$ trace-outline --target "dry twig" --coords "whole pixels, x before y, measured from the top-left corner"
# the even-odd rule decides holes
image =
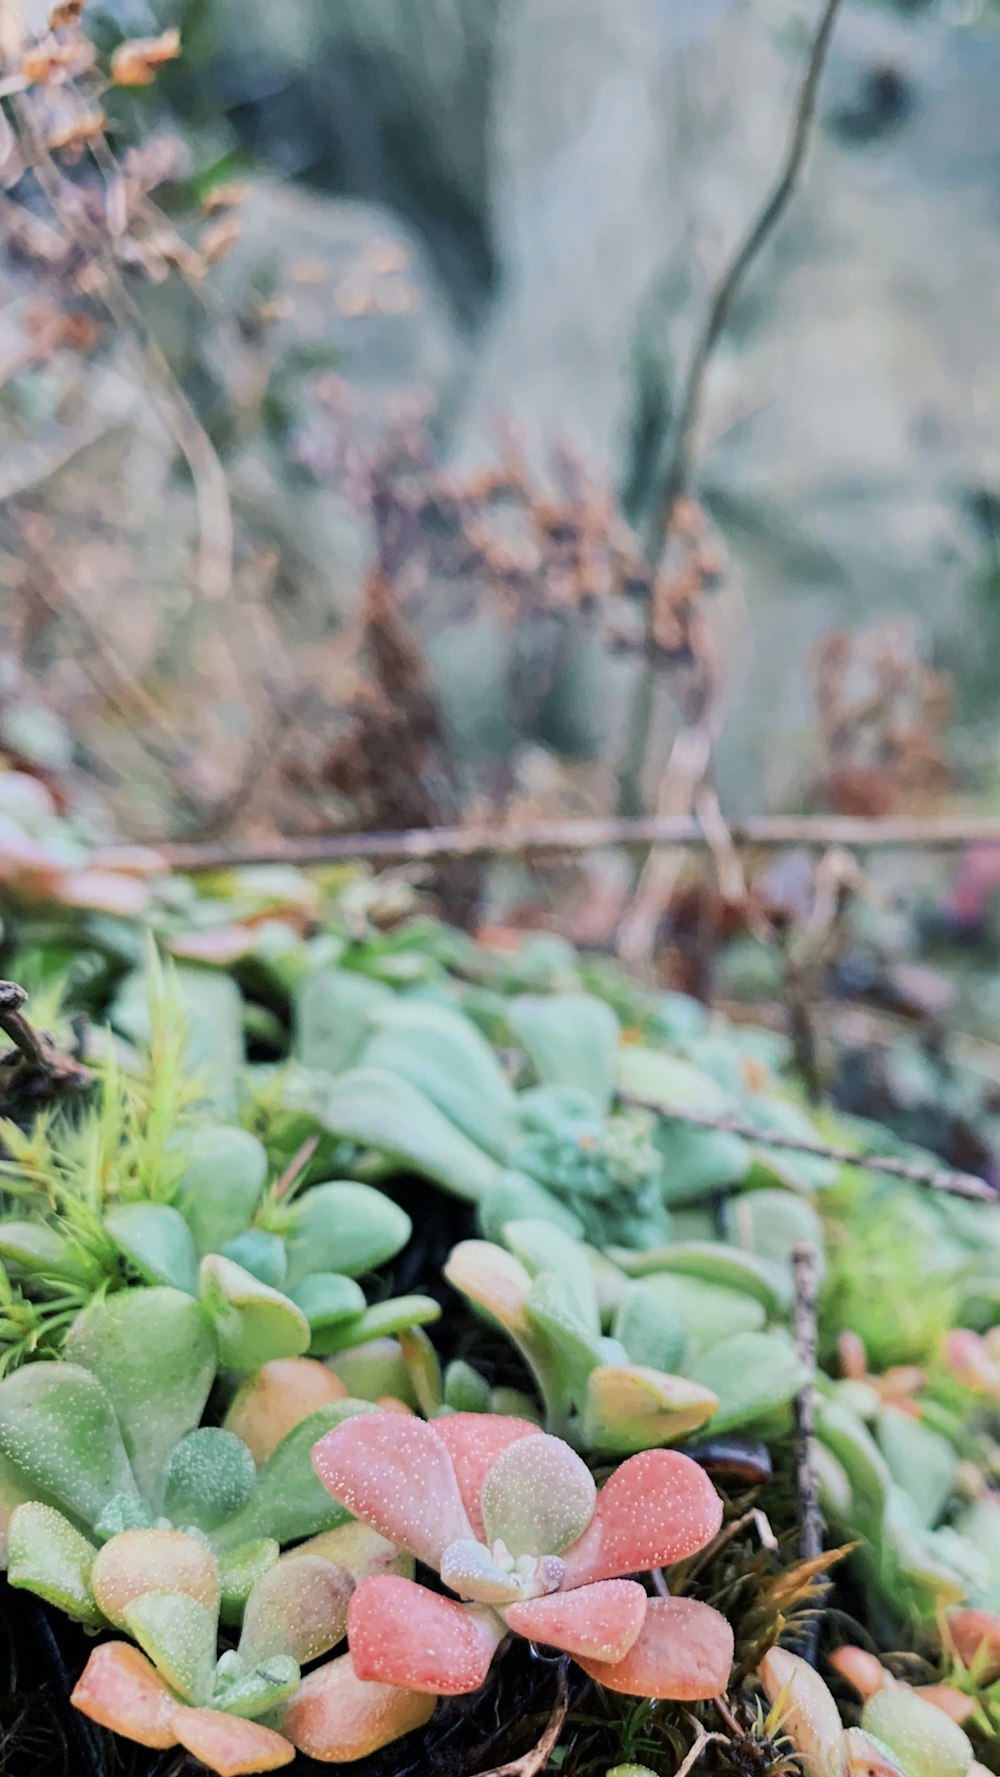
[[[26,991],[14,982],[0,980],[0,1027],[12,1040],[24,1061],[37,1072],[47,1077],[54,1089],[85,1090],[93,1084],[94,1076],[88,1069],[71,1057],[62,1053],[45,1033],[35,1029],[24,1015],[22,1009],[28,998]],[[11,1056],[3,1057],[3,1065],[8,1066]]]
[[[995,1203],[998,1197],[986,1181],[970,1174],[946,1168],[938,1168],[886,1156],[865,1154],[843,1147],[761,1129],[731,1113],[709,1114],[665,1106],[658,1102],[628,1091],[618,1091],[619,1102],[652,1112],[661,1119],[735,1135],[758,1146],[807,1154],[864,1170],[893,1177],[966,1198]]]
[[[785,156],[775,184],[715,286],[702,323],[682,387],[672,438],[644,541],[647,558],[655,570],[661,558],[677,503],[689,487],[696,432],[702,405],[705,381],[712,354],[725,328],[734,299],[750,267],[777,226],[797,186],[806,157],[815,117],[819,85],[842,0],[825,0],[797,100]],[[640,673],[631,710],[627,748],[621,776],[622,807],[637,805],[654,707],[658,668],[654,648],[650,646]],[[647,613],[648,642],[653,643],[654,605],[651,598]]]
[[[795,1294],[794,1327],[797,1353],[809,1376],[794,1401],[795,1485],[800,1557],[805,1563],[819,1559],[823,1545],[823,1521],[820,1508],[816,1458],[815,1418],[816,1378],[818,1347],[817,1304],[819,1278],[817,1251],[807,1242],[799,1242],[791,1250]],[[802,1649],[804,1656],[812,1661],[815,1657],[815,1620],[807,1628]]]
[[[481,1773],[479,1777],[533,1777],[544,1768],[556,1744],[567,1715],[569,1704],[569,1692],[567,1670],[568,1662],[564,1657],[557,1664],[557,1693],[548,1724],[536,1745],[519,1758]]]
[[[711,850],[711,839],[698,818],[690,815],[547,820],[506,827],[485,823],[394,832],[340,832],[299,837],[278,837],[258,844],[162,842],[158,847],[170,867],[192,873],[257,864],[294,863],[304,866],[336,862],[368,862],[387,865],[459,857],[478,858],[549,855],[614,846],[642,849],[660,843]],[[762,815],[732,823],[728,837],[736,847],[827,849],[832,845],[854,849],[948,851],[980,846],[1000,846],[1000,817],[956,815],[938,818]]]

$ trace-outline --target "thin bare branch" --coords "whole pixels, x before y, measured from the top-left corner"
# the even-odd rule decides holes
[[[652,1112],[664,1120],[735,1135],[758,1146],[806,1154],[978,1201],[997,1202],[997,1194],[986,1181],[968,1173],[929,1166],[892,1157],[862,1153],[840,1146],[759,1129],[751,1123],[729,1113],[710,1114],[666,1106],[635,1093],[620,1091],[616,1094],[620,1102]]]
[[[657,842],[711,850],[711,838],[698,818],[688,814],[629,818],[553,819],[506,827],[485,823],[394,832],[350,833],[281,837],[258,844],[163,842],[158,847],[171,867],[194,873],[241,865],[286,862],[308,865],[344,861],[398,864],[461,857],[480,858],[558,854],[614,846],[643,849]],[[735,846],[769,849],[799,846],[824,851],[832,845],[856,849],[950,851],[979,846],[1000,846],[1000,817],[956,815],[938,818],[762,815],[731,823],[728,835]]]
[[[45,1033],[35,1029],[24,1015],[22,1009],[28,998],[26,991],[14,982],[0,980],[0,1027],[13,1042],[20,1055],[31,1068],[47,1077],[55,1089],[85,1090],[93,1084],[94,1076],[88,1069],[71,1057],[62,1053]],[[5,1056],[2,1063],[6,1066],[12,1058]]]
[[[557,1694],[547,1726],[536,1745],[519,1758],[480,1774],[480,1777],[533,1777],[544,1768],[556,1744],[568,1711],[569,1695],[566,1659],[561,1659],[557,1667]]]
[[[823,1528],[816,1463],[815,1411],[818,1349],[817,1305],[819,1281],[819,1265],[817,1250],[807,1242],[799,1242],[791,1249],[795,1297],[794,1329],[797,1354],[809,1374],[794,1401],[795,1488],[799,1535],[799,1554],[803,1561],[814,1561],[822,1554]],[[815,1628],[813,1624],[803,1648],[804,1657],[815,1658]]]

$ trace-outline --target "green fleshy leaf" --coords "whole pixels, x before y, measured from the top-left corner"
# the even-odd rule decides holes
[[[600,1317],[593,1271],[586,1248],[571,1237],[542,1219],[513,1220],[504,1228],[504,1243],[533,1275],[551,1271],[558,1276],[562,1289],[584,1327],[596,1335],[600,1333]]]
[[[738,1334],[748,1334],[762,1330],[767,1320],[763,1305],[755,1297],[680,1273],[662,1272],[643,1277],[643,1287],[653,1293],[686,1327],[690,1352],[703,1351],[722,1340]]]
[[[558,1554],[580,1536],[594,1515],[596,1488],[592,1474],[580,1457],[560,1439],[543,1434],[522,1439],[506,1447],[491,1465],[482,1487],[481,1504],[488,1547],[500,1539],[514,1556]]]
[[[787,1277],[791,1272],[791,1253],[795,1244],[806,1243],[819,1255],[821,1267],[824,1244],[823,1224],[815,1208],[804,1198],[789,1191],[768,1188],[743,1191],[728,1201],[723,1210],[727,1235],[732,1245],[780,1267]]]
[[[67,1357],[86,1366],[98,1377],[112,1402],[139,1491],[146,1501],[155,1503],[168,1452],[199,1423],[215,1375],[217,1362],[214,1338],[198,1303],[186,1294],[168,1288],[125,1290],[91,1303],[71,1326],[65,1345]]]
[[[415,999],[389,1001],[372,1014],[378,1029],[364,1052],[364,1065],[377,1067],[408,1081],[438,1108],[457,1129],[496,1160],[504,1161],[516,1128],[517,1102],[513,1091],[491,1047],[467,1018],[453,1008]]]
[[[412,1325],[398,1332],[399,1344],[407,1369],[413,1394],[420,1412],[428,1419],[441,1410],[444,1401],[442,1369],[437,1353],[431,1340],[420,1325]]]
[[[20,1505],[11,1518],[8,1541],[8,1582],[12,1587],[29,1590],[88,1628],[100,1627],[104,1620],[91,1591],[89,1575],[97,1549],[60,1513],[50,1506],[34,1502]]]
[[[752,1151],[742,1139],[721,1131],[699,1129],[666,1119],[658,1124],[655,1141],[664,1157],[664,1198],[668,1205],[686,1204],[727,1185],[739,1183],[749,1171]],[[622,1046],[617,1059],[618,1086],[655,1105],[716,1115],[734,1109],[730,1098],[709,1075],[671,1055],[634,1045]]]
[[[222,1250],[227,1244],[248,1229],[261,1198],[268,1171],[267,1153],[254,1135],[238,1127],[218,1126],[200,1128],[183,1136],[184,1169],[177,1187],[175,1202],[189,1226],[199,1257]]]
[[[503,1177],[499,1165],[445,1117],[432,1102],[407,1081],[384,1070],[365,1066],[352,1069],[334,1081],[321,1109],[324,1126],[334,1134],[382,1154],[466,1200],[476,1201]]]
[[[965,1777],[973,1757],[973,1749],[965,1732],[942,1711],[905,1686],[894,1686],[878,1692],[865,1703],[861,1719],[863,1729],[885,1743],[908,1777]]]
[[[532,1281],[525,1306],[525,1315],[531,1332],[541,1337],[544,1349],[550,1351],[559,1368],[563,1384],[572,1398],[579,1399],[584,1394],[588,1377],[592,1369],[604,1361],[605,1349],[599,1333],[591,1332],[577,1314],[574,1294],[564,1286],[562,1277],[552,1273],[545,1273]]]
[[[121,1493],[115,1495],[104,1508],[92,1526],[95,1537],[102,1543],[127,1530],[154,1528],[155,1520],[152,1512],[136,1494]]]
[[[219,1664],[212,1706],[230,1715],[253,1720],[268,1715],[293,1696],[300,1684],[301,1676],[299,1665],[289,1654],[275,1654],[259,1665],[248,1668],[240,1661],[240,1668],[229,1678],[224,1662],[229,1659],[236,1660],[238,1656],[225,1654]]]
[[[369,1307],[355,1320],[325,1328],[314,1336],[312,1348],[314,1354],[329,1355],[378,1338],[394,1335],[410,1327],[432,1323],[441,1317],[441,1305],[428,1296],[416,1294],[387,1300]]]
[[[878,1542],[887,1503],[891,1479],[888,1467],[874,1439],[861,1421],[843,1407],[820,1400],[817,1411],[817,1434],[819,1441],[829,1449],[847,1476],[851,1487],[851,1528],[873,1542]]]
[[[204,1706],[210,1701],[214,1685],[216,1658],[216,1621],[205,1608],[186,1593],[148,1592],[134,1599],[122,1612],[125,1626],[172,1689],[192,1706]]]
[[[256,1467],[247,1446],[231,1432],[217,1427],[201,1427],[190,1433],[170,1452],[164,1476],[163,1511],[173,1524],[183,1527],[192,1526],[208,1533],[245,1506],[253,1494],[256,1483]]]
[[[300,1665],[307,1664],[336,1646],[346,1635],[348,1605],[355,1585],[352,1577],[339,1565],[319,1555],[306,1553],[278,1562],[259,1579],[247,1602],[238,1652],[249,1667],[287,1653]]]
[[[101,1274],[99,1264],[44,1222],[0,1220],[0,1258],[13,1272],[91,1286]]]
[[[324,969],[313,972],[303,981],[294,998],[295,1052],[299,1060],[308,1067],[339,1075],[358,1061],[373,1032],[368,1018],[379,1006],[392,1002],[394,996],[388,987],[354,971]]]
[[[827,1158],[772,1147],[763,1142],[754,1152],[754,1175],[772,1178],[798,1192],[812,1194],[835,1185],[839,1175],[839,1164]],[[814,1142],[819,1141],[819,1133],[815,1124],[803,1108],[787,1097],[770,1094],[752,1094],[744,1108],[745,1119],[766,1131]]]
[[[363,1291],[353,1279],[327,1272],[320,1272],[305,1278],[289,1290],[289,1297],[307,1318],[313,1341],[328,1328],[341,1327],[357,1322],[365,1312],[367,1304]]]
[[[484,1377],[463,1359],[455,1359],[447,1367],[444,1374],[444,1405],[453,1412],[486,1412],[490,1410],[490,1386]]]
[[[0,1453],[16,1484],[27,1496],[58,1507],[78,1526],[90,1526],[115,1493],[135,1493],[135,1484],[111,1401],[95,1375],[75,1364],[59,1362],[27,1365],[0,1381]]]
[[[247,1599],[258,1580],[279,1559],[280,1547],[276,1539],[263,1537],[242,1544],[219,1556],[219,1569],[221,1592],[220,1614],[223,1622],[229,1625],[239,1625]]]
[[[222,1250],[224,1256],[270,1288],[280,1291],[285,1289],[288,1261],[285,1243],[279,1235],[252,1227],[228,1242]]]
[[[639,1283],[631,1283],[623,1292],[613,1322],[613,1335],[625,1349],[631,1363],[672,1374],[682,1366],[687,1346],[687,1330],[681,1317],[654,1291]]]
[[[311,1334],[305,1316],[286,1296],[270,1288],[220,1254],[209,1254],[202,1260],[199,1274],[202,1304],[214,1323],[221,1366],[240,1371],[258,1369],[273,1359],[300,1355],[308,1349]]]
[[[912,1499],[922,1522],[931,1527],[939,1518],[952,1487],[958,1459],[955,1449],[947,1439],[920,1419],[914,1418],[892,1407],[885,1407],[879,1415],[876,1436],[892,1478]]]
[[[507,1019],[516,1042],[526,1050],[540,1084],[573,1087],[587,1094],[602,1115],[608,1111],[613,1092],[620,1031],[617,1018],[609,1006],[591,994],[566,992],[551,996],[522,995],[513,999],[507,1007]]]
[[[776,1314],[788,1306],[791,1299],[791,1278],[772,1262],[745,1251],[719,1243],[686,1242],[673,1244],[639,1256],[624,1267],[632,1274],[645,1277],[652,1273],[671,1272],[702,1279],[707,1283],[744,1293],[760,1302],[768,1314]]]
[[[258,1471],[256,1492],[245,1508],[221,1527],[214,1540],[222,1550],[232,1550],[249,1541],[270,1537],[282,1545],[334,1528],[349,1520],[350,1514],[332,1499],[313,1468],[311,1457],[313,1446],[330,1429],[358,1413],[374,1410],[369,1402],[347,1399],[317,1410],[292,1429]]]
[[[712,1418],[719,1405],[717,1395],[697,1383],[641,1365],[599,1367],[588,1378],[582,1425],[586,1449],[620,1455],[630,1454],[649,1448],[678,1443]]]
[[[166,1204],[136,1202],[118,1206],[106,1214],[105,1225],[121,1251],[149,1284],[167,1286],[194,1296],[198,1293],[197,1259],[190,1231],[184,1218],[178,1210]]]
[[[334,1355],[329,1366],[344,1384],[350,1397],[372,1402],[383,1396],[392,1396],[413,1407],[417,1405],[410,1376],[397,1338],[383,1337],[367,1341]]]
[[[331,1271],[354,1278],[374,1269],[396,1255],[409,1239],[413,1228],[409,1216],[387,1196],[368,1185],[346,1181],[332,1181],[311,1187],[294,1204],[286,1237],[289,1261],[288,1284],[293,1287],[313,1271]]]
[[[574,1237],[583,1235],[583,1223],[571,1209],[543,1185],[516,1170],[505,1170],[480,1197],[477,1214],[480,1229],[486,1239],[499,1243],[503,1240],[504,1229],[510,1222],[530,1219],[542,1221]]]
[[[719,1407],[711,1422],[713,1435],[751,1424],[787,1404],[809,1379],[809,1372],[799,1358],[790,1339],[780,1331],[750,1333],[725,1340],[701,1355],[689,1369],[690,1378],[719,1397]]]

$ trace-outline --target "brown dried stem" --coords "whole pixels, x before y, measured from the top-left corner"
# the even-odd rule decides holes
[[[24,1015],[22,1010],[29,996],[17,983],[0,980],[0,1028],[10,1037],[26,1063],[37,1072],[46,1075],[56,1089],[83,1090],[93,1085],[94,1076],[88,1069],[74,1059],[62,1053],[45,1033],[35,1029]]]
[[[544,1768],[557,1742],[568,1712],[569,1702],[569,1692],[566,1659],[561,1659],[557,1667],[557,1694],[547,1726],[536,1745],[519,1758],[481,1773],[479,1777],[533,1777]]]
[[[824,1525],[820,1508],[816,1458],[815,1411],[818,1346],[817,1305],[819,1281],[818,1253],[809,1242],[800,1242],[791,1249],[795,1297],[794,1328],[797,1353],[809,1376],[794,1401],[795,1485],[800,1557],[805,1562],[815,1561],[822,1554]],[[815,1627],[814,1623],[806,1636],[803,1652],[807,1658],[815,1658]]]
[[[307,866],[335,862],[408,863],[456,857],[480,858],[558,854],[616,846],[640,849],[659,843],[711,850],[712,840],[698,817],[686,815],[543,820],[507,827],[486,823],[391,832],[343,832],[297,837],[276,837],[261,844],[162,842],[158,847],[169,866],[192,874],[254,864],[282,862]],[[949,851],[984,845],[1000,846],[1000,817],[955,815],[941,818],[761,815],[732,823],[728,835],[734,846],[772,849],[800,846],[819,851],[834,845],[855,849]]]
[[[778,224],[799,182],[814,124],[819,85],[842,0],[825,0],[799,92],[785,155],[775,184],[719,279],[710,299],[683,383],[673,434],[644,542],[647,558],[655,572],[664,548],[677,502],[688,489],[707,370],[716,346],[724,330],[735,297],[749,269]],[[650,647],[638,679],[630,719],[630,729],[621,780],[622,806],[637,806],[654,707],[657,676],[655,650]],[[652,641],[653,602],[651,598],[647,614],[647,641]]]
[[[652,1112],[661,1119],[735,1135],[758,1146],[803,1153],[978,1201],[997,1202],[997,1196],[987,1182],[971,1174],[885,1156],[860,1153],[844,1147],[761,1129],[731,1113],[710,1114],[663,1106],[660,1102],[626,1091],[618,1091],[619,1102]]]

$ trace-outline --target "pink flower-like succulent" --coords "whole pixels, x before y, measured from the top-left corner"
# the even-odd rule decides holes
[[[356,1677],[429,1695],[472,1693],[484,1682],[497,1646],[509,1631],[572,1655],[588,1674],[613,1690],[641,1696],[695,1701],[726,1689],[733,1655],[733,1632],[723,1615],[702,1602],[682,1597],[651,1597],[631,1575],[687,1558],[710,1542],[722,1522],[722,1502],[705,1473],[688,1457],[656,1449],[627,1458],[598,1492],[589,1468],[568,1445],[524,1420],[495,1415],[458,1413],[427,1422],[379,1412],[348,1420],[320,1440],[312,1455],[317,1472],[333,1496],[364,1523],[435,1571],[458,1598],[446,1597],[410,1580],[386,1574],[364,1580],[349,1602],[348,1637]]]

